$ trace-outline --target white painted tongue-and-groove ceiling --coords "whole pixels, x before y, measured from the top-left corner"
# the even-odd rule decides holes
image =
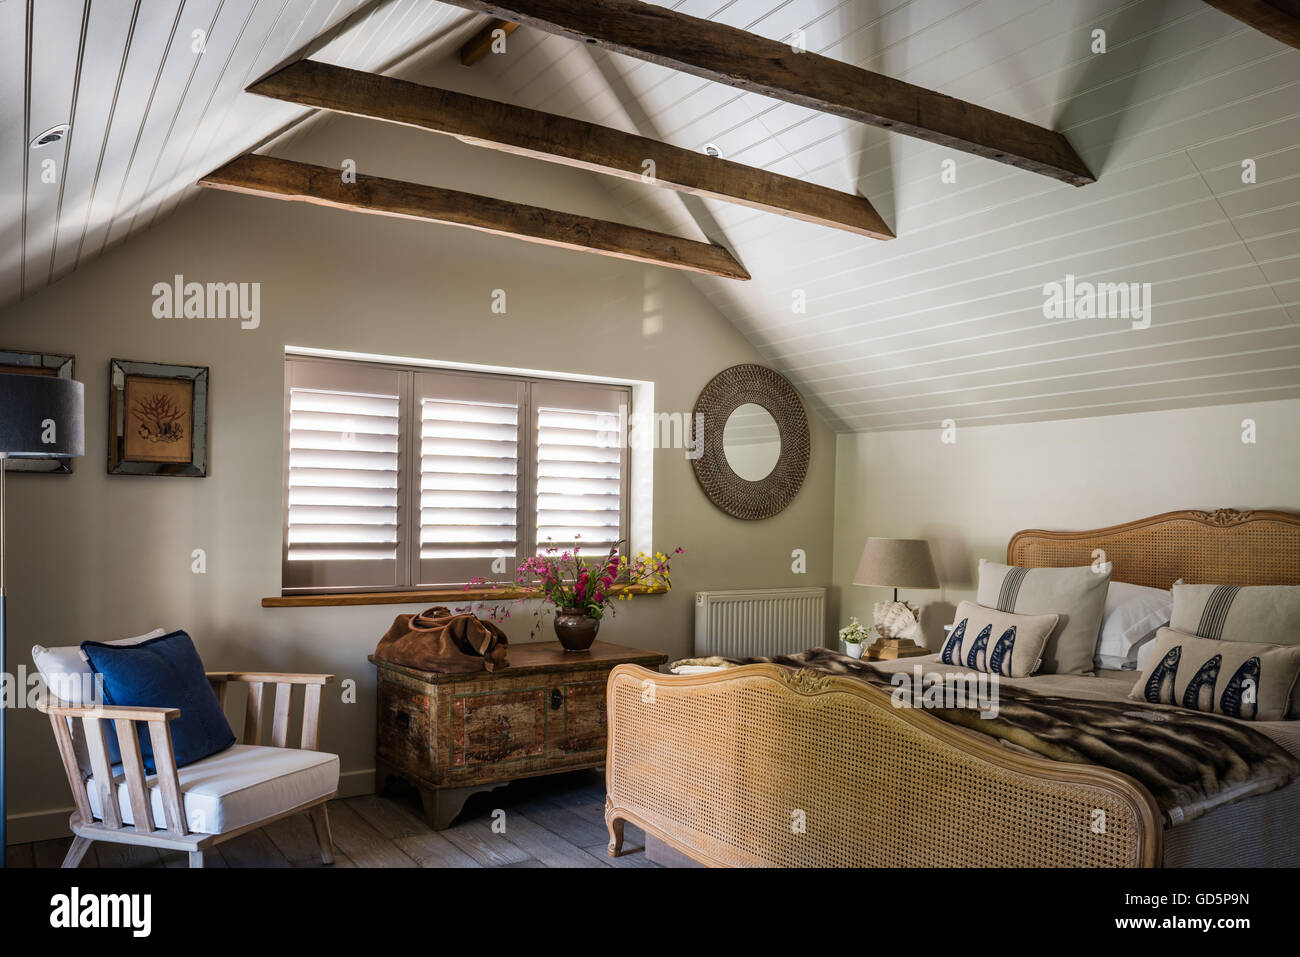
[[[715,143],[726,158],[869,197],[899,236],[885,243],[736,206],[593,175],[619,201],[624,221],[726,244],[755,277],[748,282],[693,276],[700,289],[839,431],[1007,423],[1300,396],[1300,52],[1192,0],[661,0],[659,4],[783,41],[801,29],[808,49],[1062,131],[1099,180],[1082,188],[524,28],[510,35],[506,50],[465,69],[459,88],[701,149]],[[240,92],[248,83],[302,52],[327,62],[416,79],[429,59],[450,57],[483,19],[428,0],[0,0],[0,158],[5,174],[0,213],[0,304],[27,297],[175,209],[201,175],[254,146],[276,149],[304,128],[308,110]],[[1043,286],[1066,277],[1150,285],[1153,305],[1148,329],[1117,319],[1045,319]],[[72,138],[49,153],[66,166],[58,187],[44,185],[33,135],[72,118]],[[196,28],[208,39],[202,57],[191,52]],[[1246,159],[1254,161],[1257,183],[1241,182]],[[1106,53],[1092,53],[1096,30],[1105,30]],[[954,161],[955,183],[942,177],[945,159]]]

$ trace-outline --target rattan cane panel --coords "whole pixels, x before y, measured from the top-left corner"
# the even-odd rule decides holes
[[[706,685],[676,686],[659,683],[653,702],[644,701],[640,684],[627,676],[615,676],[611,692],[616,734],[609,761],[611,802],[714,862],[740,866],[1133,866],[1138,863],[1138,820],[1130,804],[1106,788],[1038,779],[975,757],[897,719],[891,711],[852,693],[831,692],[805,695],[766,675]],[[1106,812],[1105,834],[1093,833],[1094,808]],[[806,833],[794,832],[792,811],[806,815]]]
[[[1009,543],[1008,560],[1011,564],[1032,567],[1065,567],[1092,564],[1096,548],[1114,565],[1112,580],[1166,589],[1179,579],[1188,583],[1255,585],[1300,583],[1300,516],[1279,512],[1241,512],[1223,509],[1213,512],[1175,512],[1109,528],[1069,533],[1032,530],[1018,532]]]

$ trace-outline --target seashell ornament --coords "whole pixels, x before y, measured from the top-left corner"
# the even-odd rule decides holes
[[[911,639],[920,635],[919,610],[906,601],[888,601],[874,603],[874,621],[877,631],[885,638]]]

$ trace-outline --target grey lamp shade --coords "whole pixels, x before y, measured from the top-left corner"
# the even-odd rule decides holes
[[[78,457],[84,454],[84,388],[82,382],[57,377],[7,373],[0,373],[0,454],[16,458]]]
[[[890,587],[939,588],[939,582],[928,541],[921,540],[870,537],[867,541],[853,583],[860,585]]]

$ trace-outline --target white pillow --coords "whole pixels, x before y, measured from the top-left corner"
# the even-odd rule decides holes
[[[1146,671],[1154,652],[1155,645],[1155,641],[1146,641],[1136,648],[1136,656],[1135,669],[1142,672]]]
[[[85,656],[79,646],[64,646],[49,648],[35,644],[32,648],[32,658],[52,695],[67,704],[78,705],[85,703],[86,692],[92,687],[93,673]],[[131,645],[140,643],[169,633],[166,629],[157,628],[142,635],[105,642],[114,645]]]
[[[1123,582],[1112,581],[1105,602],[1095,663],[1098,668],[1115,669],[1142,668],[1136,661],[1143,640],[1152,637],[1157,629],[1169,623],[1173,607],[1172,592]]]
[[[1106,655],[1095,655],[1094,660],[1095,668],[1100,671],[1111,671],[1136,670],[1136,657],[1117,657]]]

